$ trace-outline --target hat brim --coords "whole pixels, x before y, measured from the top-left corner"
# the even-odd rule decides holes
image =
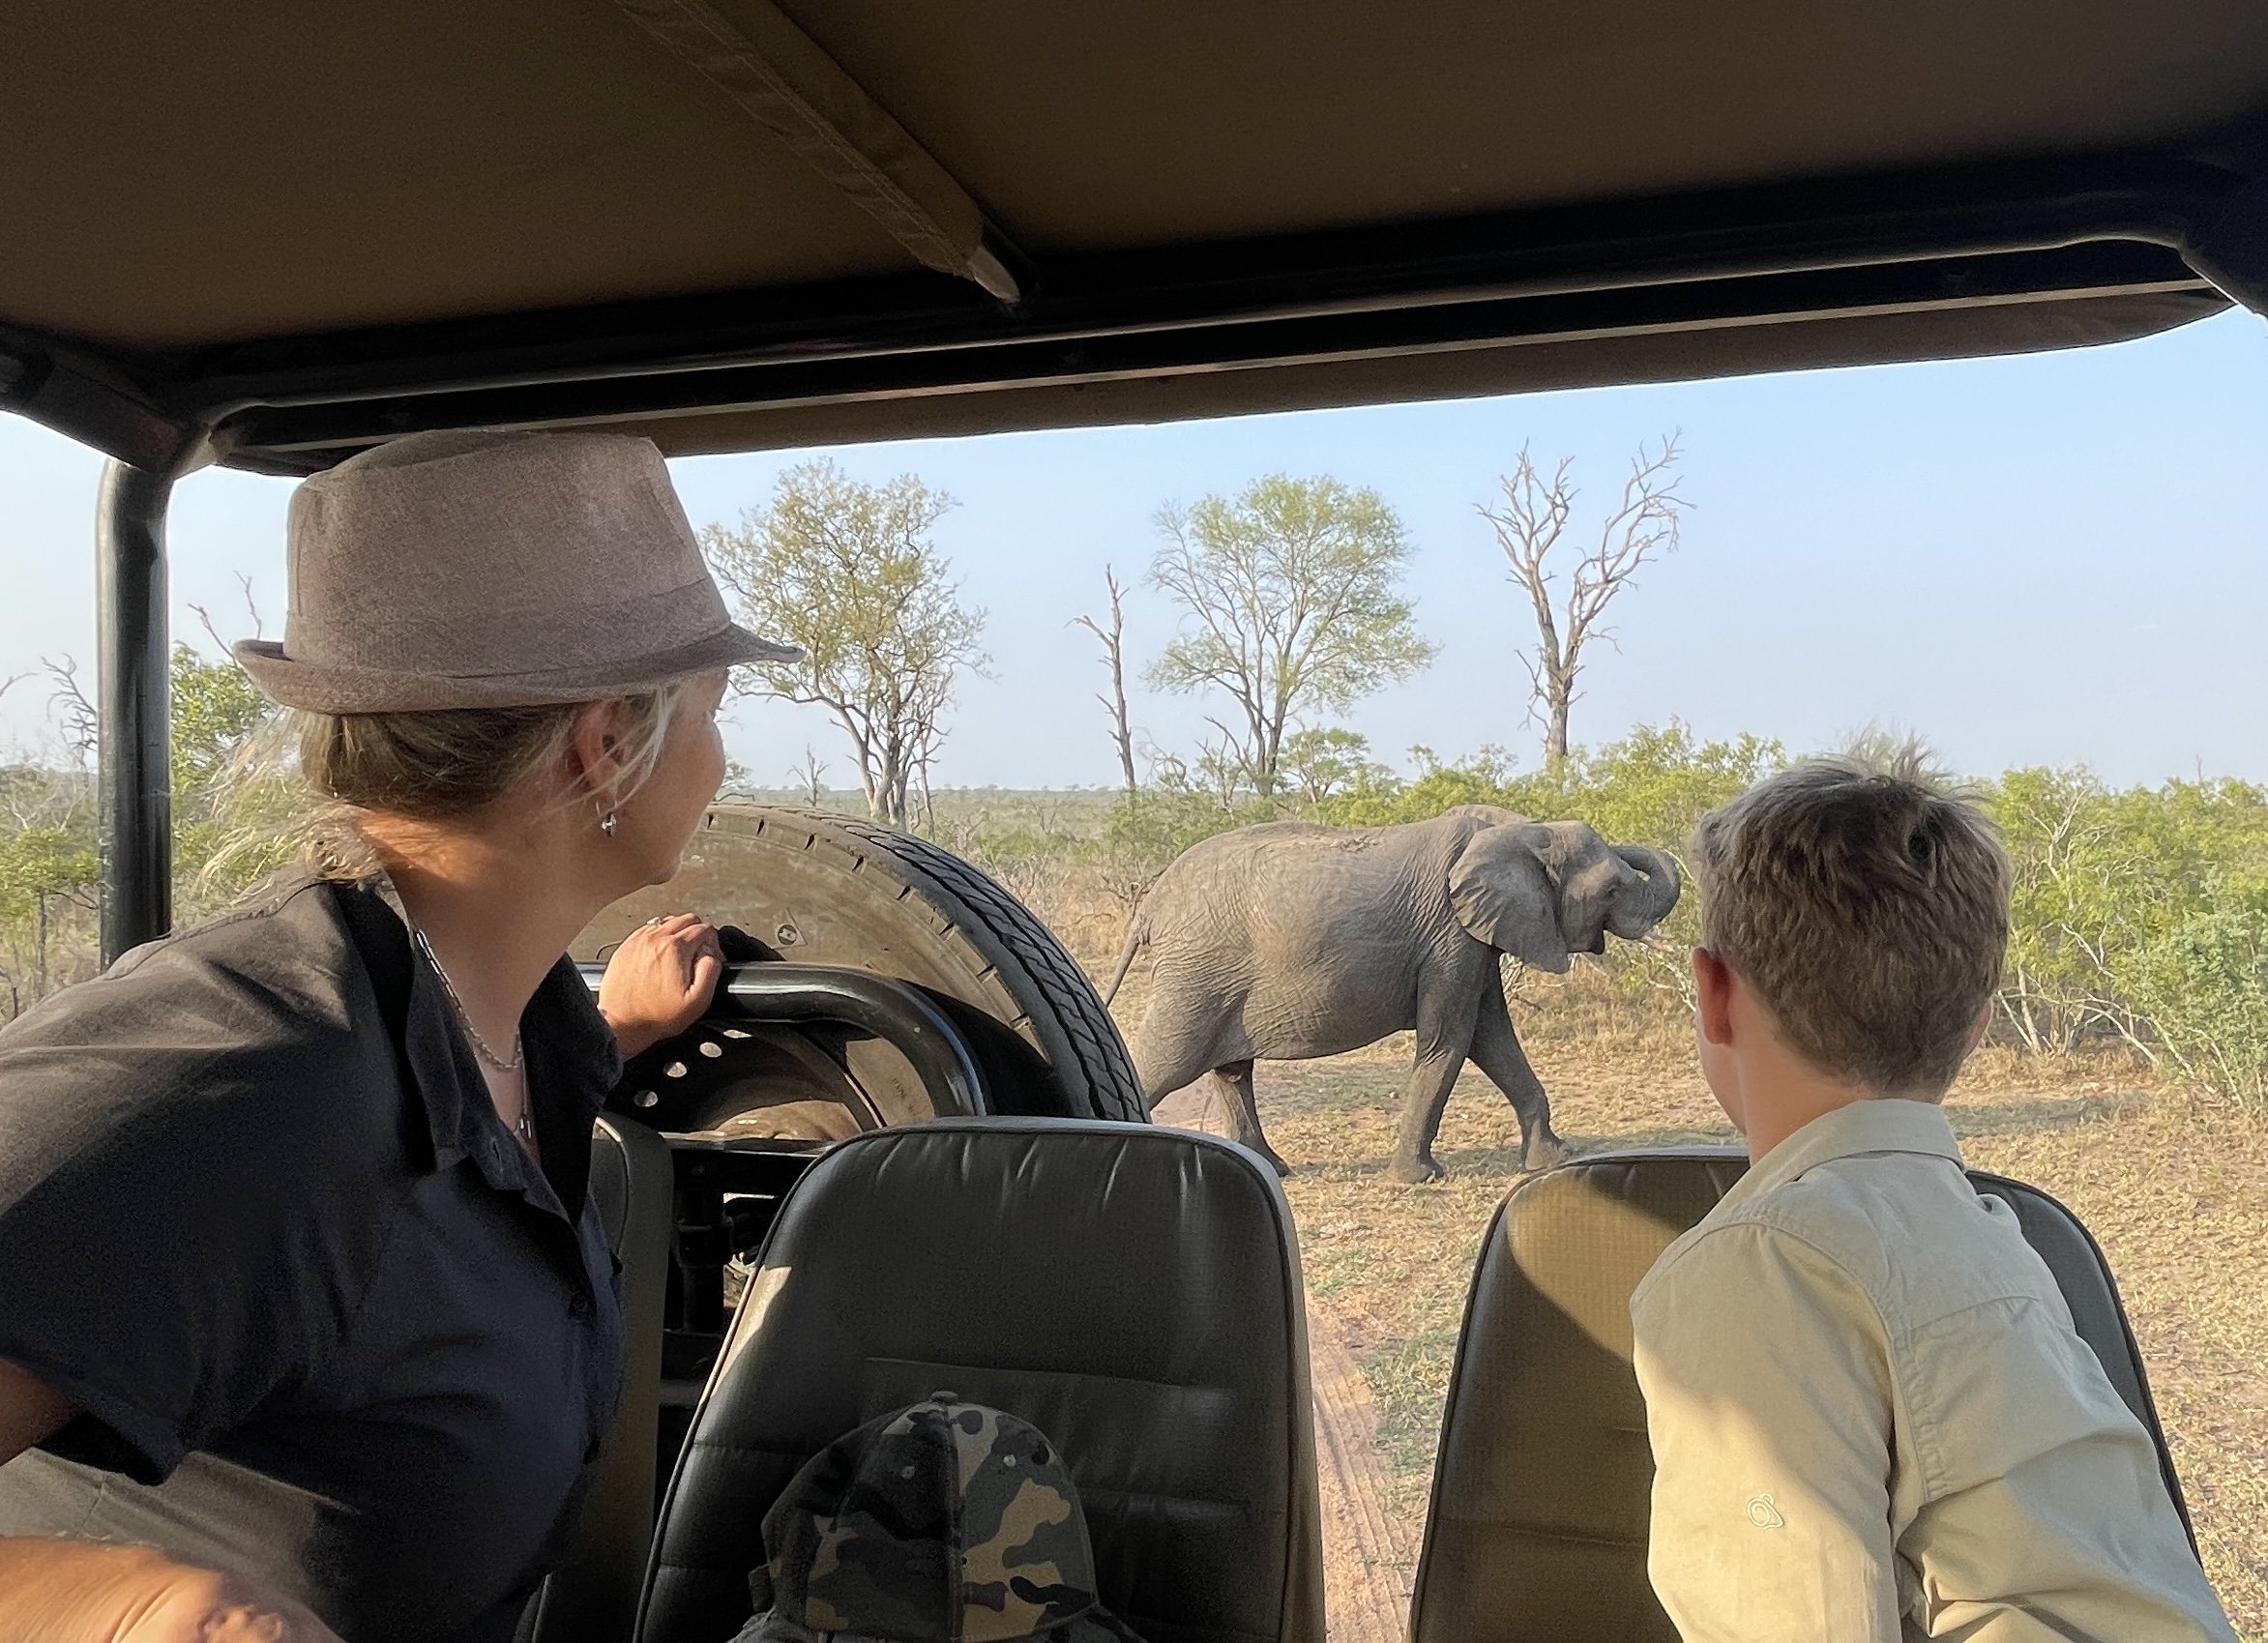
[[[1139,1635],[1098,1603],[1081,1616],[1032,1633],[1011,1643],[1144,1643]],[[892,1643],[866,1632],[815,1632],[795,1622],[785,1613],[777,1609],[752,1619],[732,1643]]]
[[[715,668],[801,660],[799,648],[761,638],[734,624],[686,646],[592,667],[525,674],[455,677],[326,665],[293,659],[274,640],[246,640],[231,647],[236,658],[263,691],[283,707],[335,715],[563,705],[650,689]]]

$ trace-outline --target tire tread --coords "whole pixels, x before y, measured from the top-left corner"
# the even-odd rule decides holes
[[[932,842],[856,817],[788,806],[767,805],[758,831],[774,817],[792,817],[811,832],[809,849],[827,842],[853,858],[852,871],[864,871],[868,855],[883,857],[902,885],[898,899],[914,894],[924,880],[943,894],[931,900],[942,922],[937,932],[968,948],[972,974],[980,980],[1007,980],[954,920],[957,908],[1020,965],[1035,993],[1045,1000],[1071,1047],[1075,1067],[1054,1069],[1075,1103],[1083,1096],[1092,1117],[1143,1122],[1148,1116],[1133,1062],[1119,1031],[1089,978],[1051,931],[991,876]],[[1030,1014],[1021,1012],[1009,1023],[1019,1028],[1032,1025]],[[1001,989],[1014,996],[1020,990],[1007,984]]]

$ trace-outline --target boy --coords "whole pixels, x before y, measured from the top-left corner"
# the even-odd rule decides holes
[[[1982,816],[1924,776],[1911,750],[1882,766],[1820,760],[1769,778],[1702,821],[1694,844],[1704,943],[1694,954],[1703,1075],[1749,1147],[1752,1169],[1709,1216],[1666,1249],[1632,1297],[1635,1356],[1656,1463],[1648,1573],[1687,1643],[1887,1643],[1923,1637],[2139,1643],[2233,1637],[2163,1486],[2153,1446],[2075,1331],[2056,1285],[2004,1206],[1972,1190],[1939,1101],[1987,1026],[2008,935],[2008,867]]]

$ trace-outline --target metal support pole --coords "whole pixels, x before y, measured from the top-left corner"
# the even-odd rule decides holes
[[[171,923],[171,829],[168,594],[163,527],[172,481],[113,459],[105,465],[97,507],[99,789],[101,839],[100,922],[101,958],[105,967],[128,949],[164,934]]]

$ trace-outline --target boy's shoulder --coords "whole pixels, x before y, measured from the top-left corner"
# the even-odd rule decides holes
[[[1742,1269],[1763,1266],[1826,1269],[1865,1294],[1893,1340],[1968,1309],[2007,1301],[2042,1302],[2060,1311],[2064,1304],[2050,1273],[2025,1241],[2013,1210],[1974,1189],[1957,1156],[1886,1148],[1830,1155],[1748,1192],[1736,1191],[1663,1252],[1633,1300],[1666,1284],[1703,1280],[1704,1269],[1720,1281],[1739,1282]]]

